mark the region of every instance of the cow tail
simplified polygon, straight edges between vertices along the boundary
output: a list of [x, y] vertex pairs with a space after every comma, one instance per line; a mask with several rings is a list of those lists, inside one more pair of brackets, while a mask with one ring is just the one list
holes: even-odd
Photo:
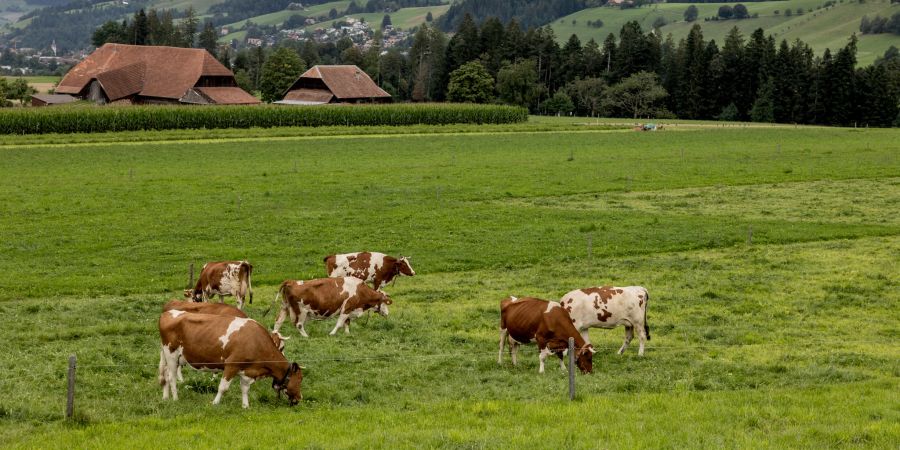
[[158, 381], [161, 386], [165, 387], [166, 383], [165, 373], [167, 366], [166, 361], [163, 350], [161, 347], [160, 354], [160, 358], [158, 374]]
[[264, 317], [268, 315], [268, 314], [277, 303], [282, 296], [282, 292], [284, 288], [286, 285], [286, 283], [282, 283], [279, 287], [273, 302], [270, 306], [263, 314]]
[[647, 319], [647, 309], [649, 305], [649, 293], [645, 288], [645, 296], [646, 298], [643, 310], [644, 318], [644, 329], [646, 336], [647, 341], [651, 341], [650, 332], [650, 328]]
[[249, 263], [245, 261], [244, 263], [247, 268], [247, 292], [249, 295], [249, 302], [251, 305], [253, 301], [252, 280], [252, 271], [253, 267]]

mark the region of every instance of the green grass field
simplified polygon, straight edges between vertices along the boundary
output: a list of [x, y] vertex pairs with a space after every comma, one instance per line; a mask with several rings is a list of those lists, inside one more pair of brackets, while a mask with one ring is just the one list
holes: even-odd
[[[664, 36], [671, 33], [676, 40], [686, 36], [695, 22], [701, 25], [706, 40], [715, 39], [721, 47], [728, 32], [736, 25], [747, 38], [755, 29], [760, 28], [780, 41], [784, 39], [791, 42], [798, 38], [810, 45], [819, 56], [827, 47], [834, 51], [846, 45], [851, 34], [855, 32], [859, 36], [858, 57], [860, 65], [869, 65], [891, 45], [900, 47], [900, 36], [889, 34], [859, 35], [860, 20], [864, 15], [889, 17], [898, 11], [886, 0], [870, 0], [863, 3], [847, 0], [827, 9], [817, 9], [825, 0], [787, 0], [746, 3], [749, 13], [759, 13], [759, 18], [739, 20], [704, 21], [703, 18], [715, 16], [722, 3], [695, 4], [699, 11], [699, 19], [693, 23], [684, 22], [683, 13], [689, 4], [681, 3], [658, 4], [648, 7], [621, 10], [617, 8], [603, 7], [587, 9], [556, 20], [551, 24], [559, 41], [564, 42], [574, 33], [584, 42], [592, 38], [599, 43], [610, 33], [617, 35], [626, 22], [634, 20], [639, 22], [645, 30], [649, 30], [657, 17], [663, 17], [670, 23], [660, 29]], [[587, 21], [603, 20], [603, 27], [597, 28], [589, 27]], [[791, 17], [783, 14], [788, 8], [794, 13]], [[796, 15], [797, 8], [803, 8], [804, 15]]]
[[[214, 133], [161, 132], [82, 135], [0, 139], [0, 246], [0, 339], [9, 344], [0, 355], [0, 437], [5, 446], [40, 448], [295, 446], [311, 448], [383, 447], [522, 448], [675, 447], [894, 448], [900, 440], [900, 268], [900, 148], [897, 131], [801, 127], [728, 127], [690, 123], [654, 133], [636, 133], [611, 125], [587, 126], [574, 119], [542, 118], [522, 125], [381, 128], [280, 129]], [[255, 300], [247, 312], [270, 327], [275, 315], [262, 316], [281, 280], [320, 277], [324, 254], [364, 249], [409, 255], [418, 274], [386, 288], [394, 300], [390, 317], [360, 318], [349, 336], [328, 337], [333, 321], [311, 323], [309, 340], [287, 326], [287, 356], [306, 366], [302, 403], [293, 409], [277, 399], [265, 379], [251, 387], [251, 410], [241, 411], [237, 385], [217, 408], [210, 405], [217, 383], [209, 374], [186, 369], [179, 402], [163, 402], [156, 377], [160, 341], [155, 327], [161, 305], [185, 288], [189, 263], [244, 257], [254, 263]], [[557, 298], [570, 289], [600, 284], [643, 285], [652, 293], [648, 315], [652, 338], [643, 359], [636, 356], [636, 342], [624, 356], [614, 355], [624, 331], [593, 330], [595, 374], [577, 376], [577, 399], [566, 401], [567, 376], [553, 363], [539, 376], [535, 347], [522, 349], [519, 367], [497, 364], [498, 302], [509, 294]], [[76, 421], [64, 422], [66, 357], [79, 355]]]

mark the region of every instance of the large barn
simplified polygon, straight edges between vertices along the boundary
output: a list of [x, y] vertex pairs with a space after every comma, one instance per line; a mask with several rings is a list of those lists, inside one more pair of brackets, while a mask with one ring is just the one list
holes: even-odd
[[376, 85], [368, 75], [355, 65], [317, 65], [303, 73], [290, 87], [282, 100], [275, 103], [288, 104], [303, 104], [352, 103], [385, 103], [391, 101], [391, 95]]
[[71, 69], [60, 82], [55, 92], [59, 94], [68, 94], [102, 104], [255, 104], [260, 101], [237, 86], [233, 73], [204, 49], [197, 49], [157, 46], [140, 46], [108, 43], [99, 48]]

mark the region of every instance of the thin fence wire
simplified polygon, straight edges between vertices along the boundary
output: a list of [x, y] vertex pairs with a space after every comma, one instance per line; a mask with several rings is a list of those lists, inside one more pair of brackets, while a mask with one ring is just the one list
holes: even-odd
[[[869, 341], [845, 341], [837, 342], [820, 340], [816, 341], [773, 343], [725, 344], [645, 345], [645, 351], [659, 350], [681, 350], [685, 351], [701, 349], [732, 349], [755, 348], [805, 348], [822, 346], [826, 344], [846, 346], [853, 345], [877, 345], [884, 344], [884, 342]], [[408, 354], [401, 351], [392, 354], [361, 356], [325, 356], [319, 355], [307, 357], [297, 356], [297, 362], [301, 363], [316, 362], [347, 362], [381, 360], [442, 358], [449, 357], [479, 359], [483, 357], [496, 356], [498, 351], [482, 352], [469, 350], [466, 351], [422, 354]], [[77, 369], [83, 369], [123, 367], [158, 367], [158, 362], [153, 363], [123, 363], [101, 364], [78, 364]], [[621, 344], [615, 345], [596, 345], [592, 347], [598, 351], [604, 350], [613, 351], [620, 349]], [[273, 361], [253, 361], [227, 362], [233, 364], [272, 363], [278, 363], [283, 361], [271, 360]], [[627, 348], [626, 352], [637, 350], [638, 344], [633, 340]], [[420, 352], [416, 349], [407, 349], [412, 352]]]

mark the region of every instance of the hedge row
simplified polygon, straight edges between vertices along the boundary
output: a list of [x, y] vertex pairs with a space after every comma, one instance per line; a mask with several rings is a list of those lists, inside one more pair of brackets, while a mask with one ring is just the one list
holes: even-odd
[[527, 121], [527, 109], [502, 105], [447, 104], [388, 104], [383, 105], [344, 105], [310, 106], [280, 105], [225, 106], [86, 106], [3, 109], [0, 113], [0, 134], [88, 133], [95, 132], [182, 129], [207, 129], [294, 126], [310, 127], [343, 125], [352, 126], [399, 126], [419, 124], [437, 125], [466, 123], [479, 124], [495, 124]]

